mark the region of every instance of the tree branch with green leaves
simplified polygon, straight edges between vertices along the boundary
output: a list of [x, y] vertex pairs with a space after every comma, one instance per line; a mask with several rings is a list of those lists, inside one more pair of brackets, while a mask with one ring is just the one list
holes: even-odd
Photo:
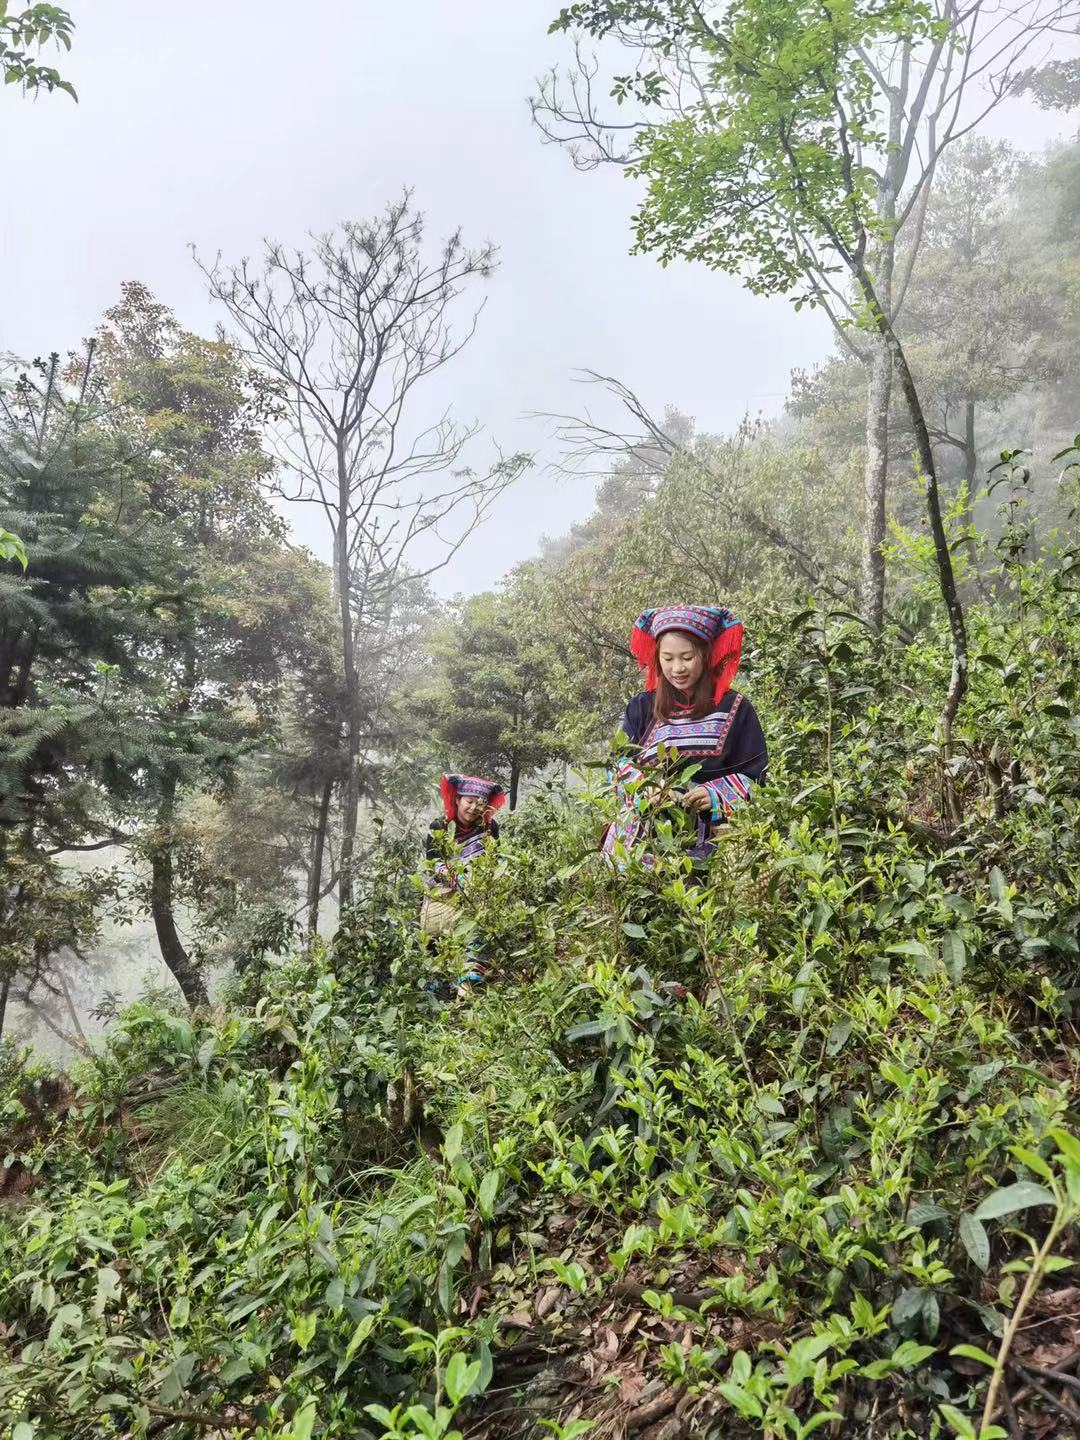
[[58, 90], [64, 91], [77, 101], [77, 94], [72, 84], [63, 78], [56, 68], [41, 63], [40, 54], [51, 44], [70, 52], [74, 23], [66, 9], [42, 2], [17, 13], [10, 13], [7, 0], [0, 0], [0, 59], [5, 85], [19, 84], [25, 93], [43, 90], [49, 93]]

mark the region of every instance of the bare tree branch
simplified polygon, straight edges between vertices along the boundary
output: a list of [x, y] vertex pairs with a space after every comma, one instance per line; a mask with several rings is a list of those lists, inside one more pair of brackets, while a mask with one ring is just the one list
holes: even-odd
[[[557, 437], [565, 444], [568, 467], [580, 474], [579, 463], [592, 453], [630, 456], [661, 474], [675, 457], [699, 474], [711, 492], [750, 533], [782, 552], [811, 584], [838, 598], [850, 595], [851, 582], [845, 577], [828, 572], [809, 550], [746, 502], [740, 488], [737, 467], [727, 474], [720, 474], [697, 449], [683, 445], [649, 411], [642, 400], [624, 382], [588, 369], [581, 376], [583, 383], [600, 386], [620, 403], [637, 427], [622, 433], [598, 424], [589, 417], [554, 415], [546, 417], [558, 421]], [[697, 563], [703, 563], [691, 540], [687, 554]], [[687, 538], [683, 535], [679, 543], [685, 547]], [[740, 448], [747, 438], [740, 436]]]
[[414, 424], [418, 393], [426, 381], [450, 363], [473, 336], [482, 306], [474, 308], [460, 327], [453, 322], [466, 286], [493, 273], [498, 258], [492, 245], [470, 250], [456, 231], [430, 256], [422, 220], [407, 191], [375, 220], [345, 223], [332, 232], [312, 237], [309, 251], [291, 251], [267, 241], [260, 266], [198, 262], [213, 295], [227, 310], [242, 353], [285, 385], [289, 413], [272, 436], [283, 473], [276, 484], [282, 497], [320, 507], [331, 532], [348, 710], [348, 755], [338, 870], [342, 905], [350, 904], [356, 822], [364, 756], [389, 686], [379, 649], [402, 594], [449, 564], [504, 492], [531, 463], [531, 456], [500, 454], [479, 474], [462, 465], [464, 450], [479, 432], [476, 425], [460, 425], [445, 413], [433, 423]]

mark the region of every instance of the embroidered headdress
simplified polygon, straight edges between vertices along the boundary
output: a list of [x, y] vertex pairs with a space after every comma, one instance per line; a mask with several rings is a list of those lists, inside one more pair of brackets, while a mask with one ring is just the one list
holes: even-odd
[[490, 810], [498, 810], [506, 801], [506, 793], [502, 786], [495, 782], [477, 776], [443, 775], [441, 783], [441, 793], [447, 820], [456, 820], [456, 808], [458, 799], [463, 796], [474, 796], [482, 799]]
[[719, 700], [731, 686], [740, 662], [743, 633], [743, 624], [725, 607], [684, 606], [645, 610], [634, 623], [630, 647], [646, 677], [646, 689], [653, 692], [657, 684], [657, 641], [662, 634], [675, 630], [687, 632], [711, 645], [709, 664], [716, 673], [715, 699]]

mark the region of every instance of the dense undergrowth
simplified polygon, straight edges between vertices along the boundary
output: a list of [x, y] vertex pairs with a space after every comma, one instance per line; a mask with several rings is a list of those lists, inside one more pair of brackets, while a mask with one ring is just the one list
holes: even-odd
[[[978, 1434], [989, 1382], [1002, 1402], [984, 1435], [1070, 1433], [1068, 1389], [1038, 1378], [1077, 1351], [1080, 1161], [1077, 1112], [1080, 891], [1076, 597], [1060, 564], [1020, 576], [1022, 623], [972, 608], [973, 682], [963, 730], [945, 769], [932, 735], [947, 657], [943, 644], [872, 638], [854, 619], [811, 609], [760, 630], [745, 682], [767, 724], [772, 782], [734, 822], [704, 883], [692, 883], [674, 812], [656, 817], [657, 866], [610, 874], [595, 851], [609, 803], [599, 768], [579, 787], [535, 794], [509, 823], [497, 862], [477, 861], [473, 918], [497, 963], [498, 981], [471, 1005], [443, 1006], [421, 986], [433, 963], [417, 935], [413, 852], [388, 846], [333, 946], [248, 973], [226, 1007], [184, 1018], [138, 1004], [121, 1016], [104, 1047], [62, 1083], [8, 1056], [0, 1091], [9, 1191], [0, 1219], [0, 1411], [4, 1440], [122, 1435], [409, 1436], [536, 1434], [915, 1437]], [[950, 785], [965, 819], [949, 831], [938, 820]]]

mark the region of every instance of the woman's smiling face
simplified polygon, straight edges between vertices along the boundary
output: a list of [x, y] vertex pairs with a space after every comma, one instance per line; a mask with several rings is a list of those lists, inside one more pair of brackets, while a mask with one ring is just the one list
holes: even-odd
[[482, 817], [485, 809], [485, 801], [479, 797], [474, 795], [462, 795], [457, 798], [456, 814], [458, 822], [464, 825], [472, 825]]
[[659, 665], [666, 680], [683, 694], [690, 693], [703, 673], [704, 659], [700, 648], [686, 632], [674, 630], [665, 633], [659, 638], [657, 650]]

